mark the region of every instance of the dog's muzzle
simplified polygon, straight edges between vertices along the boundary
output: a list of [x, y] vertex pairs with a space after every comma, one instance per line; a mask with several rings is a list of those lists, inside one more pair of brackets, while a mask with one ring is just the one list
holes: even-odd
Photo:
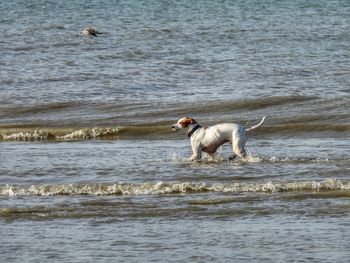
[[179, 131], [180, 129], [181, 128], [177, 125], [176, 124], [172, 125], [172, 130], [175, 131]]

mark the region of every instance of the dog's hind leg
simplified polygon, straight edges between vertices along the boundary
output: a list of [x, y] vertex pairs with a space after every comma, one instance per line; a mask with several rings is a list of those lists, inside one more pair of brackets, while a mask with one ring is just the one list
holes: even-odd
[[206, 153], [207, 157], [208, 157], [208, 161], [211, 162], [212, 162], [216, 159], [215, 158], [213, 153]]
[[245, 149], [244, 149], [246, 142], [247, 138], [245, 133], [237, 131], [238, 132], [233, 132], [232, 137], [232, 142], [231, 140], [232, 146], [232, 148], [234, 155], [241, 157], [242, 159], [246, 158], [247, 155]]
[[242, 159], [246, 158], [247, 155], [245, 149], [241, 147], [233, 147], [233, 152], [234, 152], [233, 156], [235, 157], [238, 156], [242, 158]]

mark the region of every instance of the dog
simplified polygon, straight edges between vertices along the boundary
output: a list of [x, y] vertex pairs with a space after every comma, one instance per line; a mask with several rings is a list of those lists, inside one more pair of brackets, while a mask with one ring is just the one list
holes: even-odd
[[189, 160], [193, 161], [201, 159], [202, 152], [206, 152], [210, 160], [214, 160], [214, 154], [218, 148], [222, 145], [226, 143], [232, 143], [233, 156], [229, 159], [233, 159], [238, 156], [245, 160], [247, 156], [246, 152], [244, 148], [247, 140], [247, 133], [261, 126], [265, 120], [266, 116], [264, 116], [260, 122], [260, 123], [247, 129], [240, 125], [232, 123], [224, 123], [213, 126], [208, 128], [204, 128], [196, 122], [193, 118], [187, 117], [181, 118], [176, 124], [172, 125], [172, 130], [177, 131], [184, 129], [191, 141], [191, 145], [193, 153]]

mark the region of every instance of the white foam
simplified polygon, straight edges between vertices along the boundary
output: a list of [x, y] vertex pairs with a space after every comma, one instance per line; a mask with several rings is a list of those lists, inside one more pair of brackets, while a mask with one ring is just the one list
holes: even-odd
[[254, 192], [293, 192], [302, 191], [306, 192], [315, 191], [336, 191], [341, 190], [346, 191], [350, 191], [350, 180], [329, 179], [324, 181], [308, 181], [286, 182], [274, 182], [270, 181], [265, 183], [219, 183], [209, 184], [201, 182], [200, 183], [184, 182], [164, 182], [137, 184], [79, 184], [57, 185], [43, 185], [21, 186], [0, 185], [0, 196], [7, 196], [11, 197], [18, 196], [43, 196], [70, 195], [74, 196], [79, 195], [93, 195], [97, 196], [120, 195], [156, 195], [163, 194], [216, 192], [229, 193]]
[[4, 140], [10, 140], [27, 141], [36, 141], [45, 140], [47, 137], [47, 135], [42, 133], [42, 132], [36, 130], [33, 132], [23, 132], [13, 133], [8, 135], [4, 134], [2, 136]]

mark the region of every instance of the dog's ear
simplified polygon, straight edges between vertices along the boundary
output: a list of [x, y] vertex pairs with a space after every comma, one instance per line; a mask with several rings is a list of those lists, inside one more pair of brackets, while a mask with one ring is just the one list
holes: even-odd
[[190, 124], [196, 124], [197, 122], [192, 118], [188, 118], [191, 120]]
[[188, 118], [188, 125], [193, 124], [197, 124], [197, 122], [192, 118]]

